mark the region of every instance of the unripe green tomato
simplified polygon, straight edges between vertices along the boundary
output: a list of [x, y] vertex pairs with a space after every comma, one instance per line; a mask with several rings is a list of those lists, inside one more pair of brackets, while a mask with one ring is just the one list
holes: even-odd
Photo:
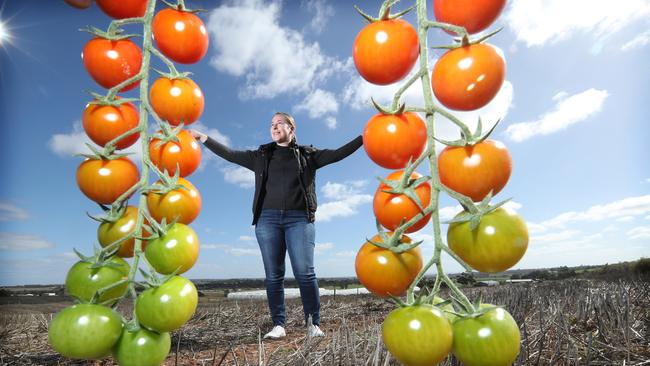
[[157, 366], [162, 364], [166, 358], [170, 350], [171, 344], [171, 339], [169, 333], [159, 333], [148, 330], [142, 327], [139, 331], [131, 332], [125, 329], [113, 350], [113, 355], [115, 359], [120, 366]]
[[140, 324], [151, 330], [161, 333], [175, 330], [183, 326], [193, 315], [196, 309], [198, 302], [198, 294], [196, 288], [192, 282], [180, 276], [174, 276], [160, 286], [148, 289], [142, 292], [138, 297], [136, 301], [136, 314]]
[[[106, 265], [99, 268], [90, 268], [92, 263], [80, 261], [73, 265], [66, 276], [65, 287], [68, 294], [84, 301], [90, 301], [97, 291], [121, 280], [127, 279], [130, 267], [126, 261], [118, 257], [112, 257], [109, 263], [120, 267], [115, 267]], [[98, 302], [102, 303], [108, 300], [120, 298], [126, 293], [129, 284], [126, 282], [107, 291], [99, 298]]]

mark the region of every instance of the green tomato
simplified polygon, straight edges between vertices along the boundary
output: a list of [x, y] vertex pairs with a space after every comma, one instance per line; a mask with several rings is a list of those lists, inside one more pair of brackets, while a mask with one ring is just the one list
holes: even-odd
[[[494, 366], [511, 365], [516, 359], [520, 350], [520, 334], [518, 325], [509, 313], [502, 308], [496, 308], [480, 316], [473, 318], [461, 318], [453, 323], [453, 353], [465, 366]], [[482, 304], [481, 308], [491, 307], [494, 305]]]
[[136, 301], [136, 314], [140, 324], [159, 333], [172, 331], [181, 327], [192, 317], [196, 309], [198, 301], [198, 294], [196, 288], [192, 282], [180, 276], [174, 276], [160, 286], [143, 291], [138, 297]]
[[100, 359], [109, 355], [113, 346], [118, 340], [122, 332], [122, 319], [118, 314], [108, 307], [91, 304], [78, 304], [64, 309], [55, 316], [49, 326], [48, 333], [48, 340], [53, 349], [64, 356], [76, 359]]
[[390, 312], [383, 322], [382, 329], [383, 340], [387, 348], [398, 361], [407, 366], [425, 366], [434, 365], [442, 361], [451, 350], [453, 337], [451, 325], [439, 309], [429, 304], [418, 305], [398, 308]]
[[142, 328], [139, 331], [131, 332], [125, 329], [113, 350], [113, 355], [115, 359], [120, 366], [156, 366], [161, 365], [169, 353], [171, 345], [171, 339], [169, 333], [158, 333]]
[[147, 260], [154, 268], [158, 272], [162, 274], [170, 274], [179, 269], [177, 274], [181, 274], [189, 270], [195, 263], [199, 254], [199, 241], [197, 236], [193, 229], [186, 225], [181, 223], [175, 223], [163, 236], [149, 241], [146, 248], [145, 253]]
[[447, 241], [450, 249], [473, 268], [479, 271], [492, 273], [505, 271], [515, 265], [523, 256], [527, 249], [529, 239], [526, 224], [513, 210], [500, 208], [483, 216], [476, 230], [471, 230], [470, 222], [454, 223], [450, 224], [447, 233]]
[[457, 318], [457, 316], [449, 312], [455, 312], [454, 306], [450, 303], [449, 303], [441, 307], [437, 305], [447, 300], [435, 295], [431, 304], [439, 308], [443, 313], [450, 323], [453, 323]]
[[[114, 256], [109, 263], [119, 267], [107, 266], [103, 266], [99, 268], [91, 268], [92, 263], [81, 261], [72, 266], [67, 275], [65, 283], [65, 287], [68, 294], [84, 301], [90, 301], [98, 290], [115, 283], [128, 277], [130, 267], [128, 263], [121, 258]], [[111, 289], [98, 298], [100, 303], [113, 299], [121, 298], [126, 292], [129, 284], [125, 282], [124, 284]]]

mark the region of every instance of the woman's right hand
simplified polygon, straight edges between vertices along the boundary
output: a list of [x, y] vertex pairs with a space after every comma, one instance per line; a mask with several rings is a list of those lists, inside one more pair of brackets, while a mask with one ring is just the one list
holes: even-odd
[[189, 129], [188, 132], [196, 139], [203, 143], [207, 140], [208, 136], [198, 131], [193, 129]]

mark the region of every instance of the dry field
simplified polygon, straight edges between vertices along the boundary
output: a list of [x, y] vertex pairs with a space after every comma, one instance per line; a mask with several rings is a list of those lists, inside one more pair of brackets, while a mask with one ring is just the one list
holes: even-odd
[[[173, 334], [171, 351], [164, 365], [396, 365], [382, 344], [380, 334], [382, 318], [393, 308], [391, 304], [370, 295], [322, 297], [322, 326], [328, 336], [320, 339], [306, 339], [302, 322], [302, 311], [299, 299], [288, 300], [288, 337], [279, 341], [260, 341], [260, 334], [271, 326], [264, 300], [233, 301], [206, 293], [194, 318], [183, 328]], [[650, 282], [612, 282], [580, 280], [566, 280], [466, 289], [471, 300], [480, 294], [485, 302], [504, 305], [521, 326], [522, 346], [517, 365], [650, 365]], [[63, 358], [54, 353], [47, 344], [47, 327], [53, 313], [69, 303], [0, 305], [0, 365], [113, 365], [112, 361], [82, 362]], [[458, 365], [450, 356], [443, 365]], [[121, 307], [119, 311], [128, 312], [129, 308]]]

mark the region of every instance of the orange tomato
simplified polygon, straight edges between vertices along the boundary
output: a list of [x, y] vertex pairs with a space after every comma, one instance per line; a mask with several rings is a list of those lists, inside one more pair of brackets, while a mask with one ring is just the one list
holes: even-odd
[[[108, 89], [114, 87], [139, 73], [142, 61], [142, 54], [140, 48], [133, 42], [129, 39], [124, 39], [113, 41], [99, 37], [97, 37], [87, 42], [83, 49], [82, 54], [83, 65], [92, 78], [96, 82], [103, 87]], [[136, 87], [140, 83], [137, 81], [122, 88], [121, 91], [127, 91]]]
[[477, 33], [485, 29], [496, 20], [505, 6], [506, 0], [434, 0], [433, 3], [434, 14], [437, 21], [456, 25], [464, 27], [469, 34]]
[[180, 188], [168, 192], [164, 194], [154, 191], [147, 193], [147, 203], [149, 212], [154, 219], [159, 222], [165, 217], [167, 223], [170, 223], [173, 219], [177, 218], [177, 222], [185, 224], [190, 224], [200, 213], [202, 203], [201, 196], [199, 192], [194, 185], [184, 178], [179, 178], [178, 183], [186, 187], [188, 189]]
[[[97, 144], [103, 147], [109, 142], [117, 137], [138, 126], [139, 120], [139, 113], [133, 104], [129, 103], [124, 103], [118, 106], [92, 104], [88, 104], [83, 112], [82, 121], [84, 130], [91, 140]], [[116, 149], [123, 149], [132, 145], [139, 139], [139, 133], [134, 133], [123, 138], [115, 144]]]
[[180, 176], [185, 177], [191, 174], [198, 168], [201, 158], [201, 147], [187, 130], [180, 130], [177, 135], [179, 142], [175, 142], [171, 141], [158, 146], [160, 140], [153, 138], [149, 144], [149, 152], [151, 161], [162, 171], [167, 170], [170, 175], [174, 175], [178, 166], [180, 169]]
[[[127, 206], [122, 216], [113, 222], [104, 222], [99, 225], [97, 233], [99, 243], [102, 247], [106, 247], [111, 244], [131, 234], [135, 231], [137, 218], [138, 218], [138, 208], [134, 206]], [[120, 257], [125, 258], [133, 257], [134, 251], [135, 240], [133, 237], [122, 242], [116, 254]], [[151, 235], [146, 230], [142, 230], [141, 233], [143, 237], [147, 237]], [[146, 247], [147, 241], [142, 241], [142, 251]]]
[[195, 82], [190, 79], [172, 79], [161, 77], [154, 82], [150, 90], [150, 100], [152, 108], [161, 119], [166, 120], [169, 124], [176, 126], [180, 124], [189, 125], [195, 122], [202, 115], [204, 108], [204, 96], [201, 90]]
[[140, 180], [138, 168], [132, 161], [125, 157], [121, 157], [113, 160], [93, 159], [87, 159], [80, 164], [77, 170], [76, 177], [79, 188], [89, 199], [101, 204], [111, 204]]
[[152, 25], [153, 36], [157, 47], [164, 55], [177, 62], [185, 64], [190, 64], [195, 63], [204, 57], [207, 51], [209, 42], [207, 31], [203, 22], [199, 17], [189, 12], [181, 11], [176, 9], [168, 8], [160, 11], [155, 15]]
[[364, 129], [363, 136], [363, 145], [366, 152], [371, 160], [382, 167], [389, 169], [401, 169], [405, 168], [409, 160], [415, 161], [421, 155], [424, 150], [426, 145], [427, 131], [424, 123], [418, 114], [409, 112], [397, 115], [392, 115], [378, 114], [372, 117], [367, 123]]
[[[390, 187], [381, 182], [375, 193], [373, 201], [373, 210], [376, 217], [382, 226], [390, 230], [395, 230], [400, 224], [402, 220], [408, 221], [421, 212], [417, 204], [407, 196], [402, 194], [394, 194], [383, 192], [383, 190], [389, 190]], [[428, 206], [431, 198], [431, 187], [429, 182], [424, 182], [417, 187], [415, 191], [420, 200], [423, 207]], [[429, 213], [404, 232], [410, 233], [417, 231], [424, 227], [429, 221], [431, 215]], [[385, 178], [388, 180], [400, 180], [404, 172], [401, 170], [392, 173]], [[414, 180], [422, 177], [418, 172], [412, 172], [410, 179]]]

